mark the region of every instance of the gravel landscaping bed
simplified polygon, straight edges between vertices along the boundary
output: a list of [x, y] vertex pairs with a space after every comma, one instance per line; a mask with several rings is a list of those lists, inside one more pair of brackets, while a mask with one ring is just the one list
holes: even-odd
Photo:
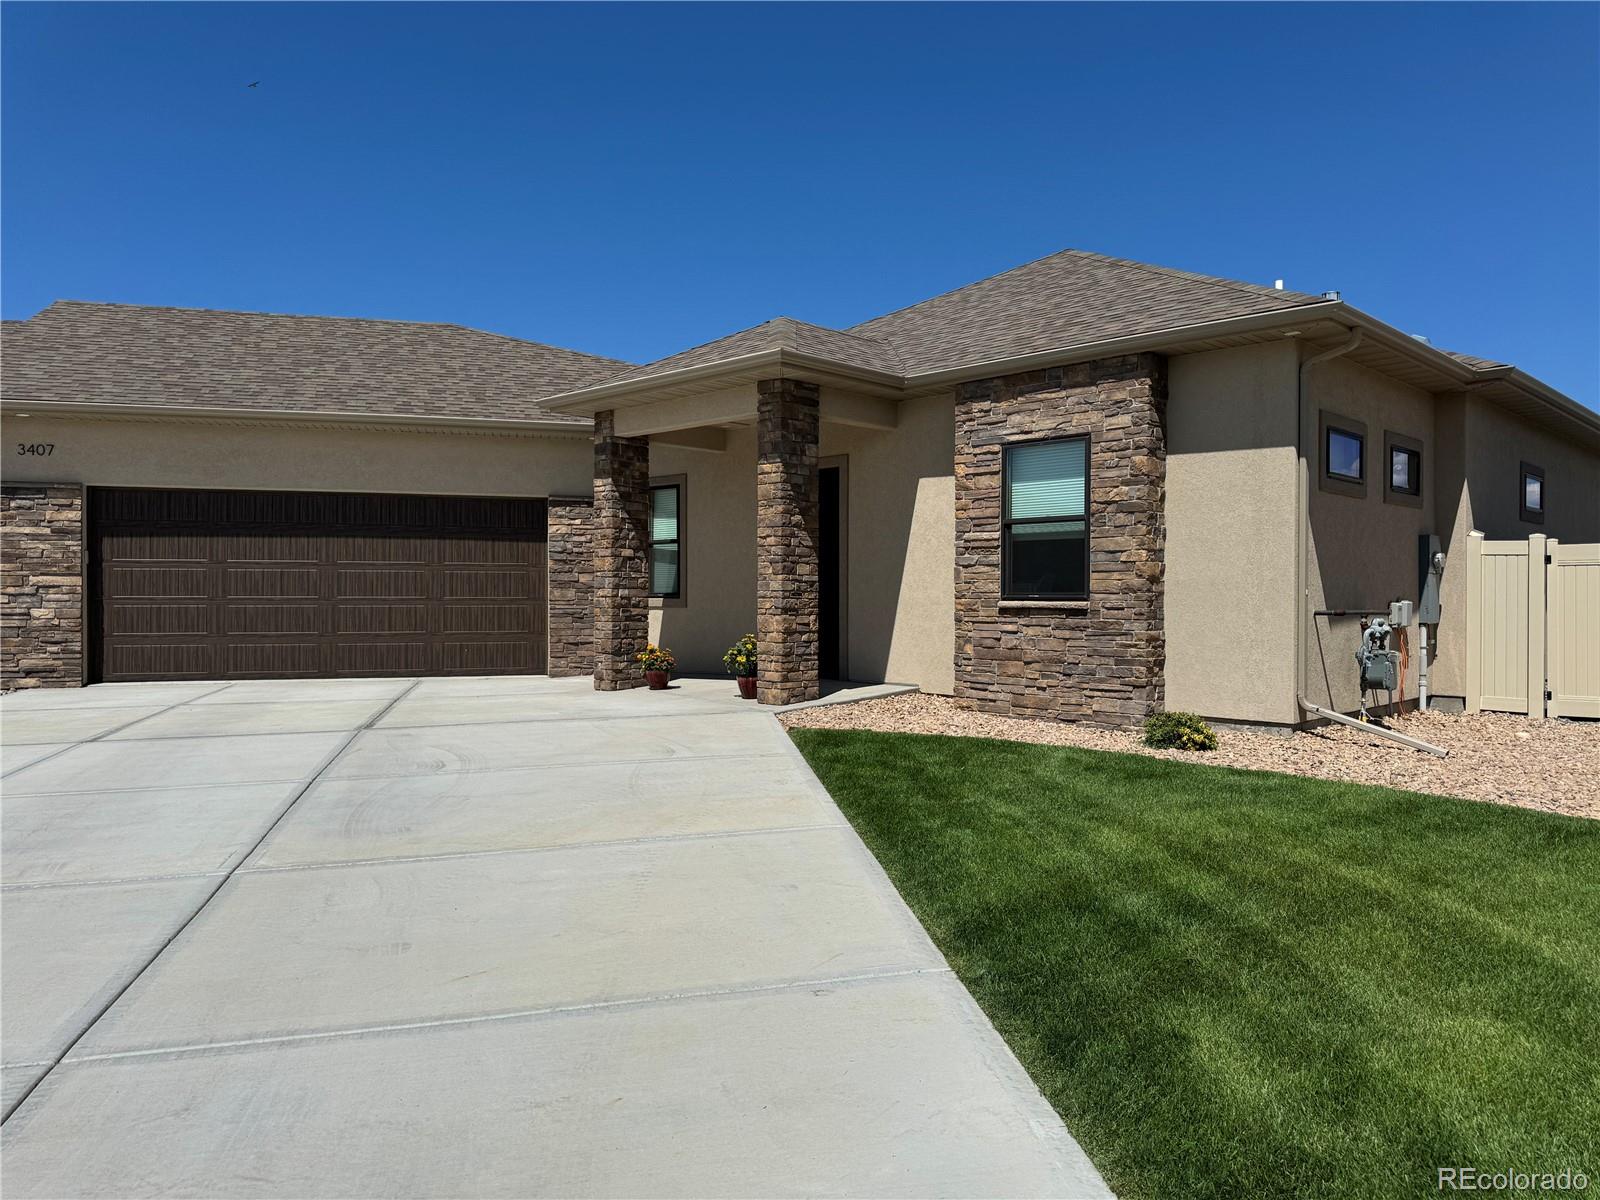
[[779, 717], [786, 726], [968, 736], [1133, 753], [1164, 758], [1370, 784], [1600, 819], [1600, 722], [1556, 720], [1538, 721], [1507, 714], [1453, 715], [1415, 712], [1389, 721], [1392, 728], [1451, 751], [1446, 759], [1407, 750], [1382, 738], [1337, 725], [1289, 735], [1218, 730], [1219, 748], [1211, 752], [1157, 751], [1141, 745], [1138, 732], [1113, 732], [1060, 722], [999, 717], [962, 709], [950, 698], [917, 693], [796, 711]]

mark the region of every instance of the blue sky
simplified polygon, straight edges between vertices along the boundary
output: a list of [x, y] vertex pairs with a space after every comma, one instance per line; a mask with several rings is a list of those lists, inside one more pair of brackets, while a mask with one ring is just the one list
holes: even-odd
[[643, 361], [780, 314], [842, 327], [1068, 246], [1313, 292], [1337, 287], [1351, 303], [1443, 346], [1515, 362], [1589, 405], [1600, 405], [1600, 7], [1593, 5], [545, 5], [5, 4], [3, 11], [3, 313], [22, 318], [56, 298], [449, 321]]

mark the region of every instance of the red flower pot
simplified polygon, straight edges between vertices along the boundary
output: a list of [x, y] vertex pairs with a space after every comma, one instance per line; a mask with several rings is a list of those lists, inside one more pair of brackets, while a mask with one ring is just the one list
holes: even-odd
[[749, 700], [757, 699], [757, 681], [755, 676], [738, 676], [737, 680], [739, 691], [742, 698]]
[[665, 690], [668, 686], [669, 673], [664, 670], [645, 670], [644, 675], [650, 690]]

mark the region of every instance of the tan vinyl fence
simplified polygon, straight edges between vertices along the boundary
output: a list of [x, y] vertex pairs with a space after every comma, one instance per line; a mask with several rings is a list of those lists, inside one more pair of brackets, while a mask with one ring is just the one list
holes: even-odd
[[1600, 718], [1600, 544], [1566, 545], [1538, 534], [1521, 541], [1489, 541], [1476, 531], [1469, 535], [1467, 553], [1467, 711], [1494, 710], [1535, 716]]

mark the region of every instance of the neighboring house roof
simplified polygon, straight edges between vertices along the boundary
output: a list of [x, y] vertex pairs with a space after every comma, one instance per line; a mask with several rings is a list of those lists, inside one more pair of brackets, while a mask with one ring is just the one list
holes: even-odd
[[631, 364], [454, 325], [57, 301], [26, 322], [6, 322], [0, 360], [0, 393], [7, 401], [327, 414], [353, 416], [583, 422], [539, 407], [539, 399], [613, 377]]
[[849, 332], [882, 340], [899, 352], [909, 375], [1010, 358], [1078, 344], [1326, 302], [1321, 297], [1185, 272], [1074, 250], [1066, 250], [850, 328]]
[[1508, 368], [1510, 364], [1444, 349], [1443, 353], [1477, 370], [1486, 370]]
[[772, 350], [791, 350], [850, 367], [899, 376], [905, 373], [904, 365], [890, 345], [872, 338], [797, 321], [787, 317], [781, 317], [655, 361], [613, 377], [609, 382], [623, 382], [646, 379], [689, 367], [731, 360]]

